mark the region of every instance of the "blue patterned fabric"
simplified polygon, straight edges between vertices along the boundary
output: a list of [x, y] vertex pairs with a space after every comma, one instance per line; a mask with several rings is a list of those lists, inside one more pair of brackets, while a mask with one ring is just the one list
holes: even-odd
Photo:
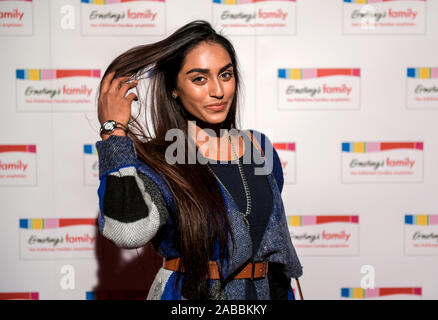
[[[259, 247], [255, 257], [255, 261], [265, 261], [278, 263], [283, 265], [284, 275], [288, 278], [299, 278], [302, 274], [302, 267], [290, 237], [281, 194], [284, 182], [282, 168], [278, 155], [269, 139], [261, 132], [250, 130], [264, 151], [271, 147], [273, 152], [265, 152], [266, 157], [264, 159], [259, 152], [254, 153], [254, 157], [258, 157], [258, 162], [266, 162], [266, 175], [273, 194], [273, 208]], [[161, 176], [150, 167], [137, 159], [131, 138], [113, 136], [108, 139], [97, 143], [101, 184], [98, 191], [101, 211], [104, 211], [101, 203], [105, 190], [105, 177], [112, 172], [117, 172], [118, 168], [129, 166], [135, 167], [138, 175], [148, 176], [148, 181], [152, 181], [160, 192], [170, 213], [165, 224], [161, 225], [152, 242], [159, 253], [167, 259], [178, 257], [177, 245], [174, 241], [175, 223], [174, 218], [176, 213], [174, 200], [168, 187]], [[252, 241], [248, 230], [238, 207], [228, 192], [218, 183], [225, 201], [228, 217], [235, 240], [234, 245], [230, 236], [228, 240], [229, 257], [219, 269], [224, 280], [222, 289], [212, 284], [212, 289], [221, 291], [211, 295], [236, 301], [245, 298], [245, 289], [251, 279], [232, 279], [231, 275], [246, 263], [252, 256]], [[160, 281], [155, 281], [151, 290], [154, 294], [150, 298], [173, 299], [181, 299], [180, 285], [175, 287], [175, 273], [165, 279], [165, 285]], [[268, 278], [253, 280], [258, 299], [270, 299]], [[215, 247], [214, 260], [218, 261], [218, 246]], [[104, 213], [98, 220], [105, 224]], [[294, 298], [292, 290], [287, 294], [290, 299]]]
[[294, 292], [290, 289], [289, 291], [288, 289], [288, 300], [295, 300]]
[[177, 284], [177, 276], [175, 272], [173, 272], [166, 283], [164, 290], [161, 297], [161, 300], [181, 300], [182, 298], [181, 294], [182, 282], [182, 278], [181, 276]]

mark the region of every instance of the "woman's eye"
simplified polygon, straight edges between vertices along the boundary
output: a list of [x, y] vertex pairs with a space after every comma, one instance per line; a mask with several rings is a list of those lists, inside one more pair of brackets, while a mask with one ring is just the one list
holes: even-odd
[[198, 78], [194, 78], [193, 81], [194, 82], [200, 82], [204, 80], [204, 77], [196, 77]]
[[233, 76], [232, 72], [226, 72], [222, 74], [223, 77], [227, 79], [231, 78]]
[[[233, 73], [231, 72], [223, 72], [225, 73], [221, 74], [221, 77], [225, 79], [226, 80], [228, 80], [233, 77]], [[205, 77], [199, 76], [201, 77], [197, 77], [191, 80], [194, 82], [198, 82], [197, 83], [203, 82], [207, 79]]]

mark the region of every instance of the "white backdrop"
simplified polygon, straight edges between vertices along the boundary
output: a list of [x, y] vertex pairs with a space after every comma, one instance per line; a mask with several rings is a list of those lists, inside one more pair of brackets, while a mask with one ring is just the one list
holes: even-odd
[[[237, 52], [245, 85], [242, 126], [262, 131], [274, 142], [283, 163], [286, 181], [282, 195], [289, 221], [291, 234], [304, 268], [301, 284], [306, 299], [438, 299], [438, 206], [436, 200], [438, 173], [438, 147], [436, 119], [438, 114], [438, 1], [367, 1], [354, 0], [240, 1], [234, 5], [224, 1], [198, 0], [134, 1], [129, 3], [70, 0], [36, 0], [32, 1], [0, 1], [0, 88], [1, 92], [0, 125], [0, 298], [53, 299], [143, 298], [161, 262], [148, 246], [138, 251], [117, 249], [97, 234], [95, 222], [98, 212], [96, 154], [94, 144], [99, 138], [95, 106], [96, 86], [108, 64], [119, 54], [136, 45], [158, 41], [192, 19], [208, 20], [232, 40]], [[48, 98], [51, 88], [55, 97]], [[125, 14], [117, 19], [114, 13]]]

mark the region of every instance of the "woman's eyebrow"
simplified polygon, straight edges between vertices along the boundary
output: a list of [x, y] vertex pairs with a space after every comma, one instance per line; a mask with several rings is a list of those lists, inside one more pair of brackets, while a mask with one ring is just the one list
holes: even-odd
[[[207, 74], [210, 72], [210, 69], [197, 68], [193, 68], [186, 72], [186, 74], [188, 74], [193, 72], [197, 72]], [[230, 63], [220, 69], [219, 72], [220, 73], [224, 71], [230, 67], [232, 67], [232, 63]]]

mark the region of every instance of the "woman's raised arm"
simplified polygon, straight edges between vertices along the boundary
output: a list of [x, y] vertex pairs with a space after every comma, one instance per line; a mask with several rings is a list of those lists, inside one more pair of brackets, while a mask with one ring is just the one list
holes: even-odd
[[[100, 212], [98, 221], [100, 233], [118, 246], [125, 248], [135, 248], [143, 246], [155, 236], [161, 226], [165, 224], [169, 215], [164, 198], [157, 186], [149, 177], [138, 171], [138, 166], [140, 161], [137, 157], [133, 142], [126, 134], [124, 130], [115, 130], [110, 134], [102, 134], [102, 140], [96, 143], [99, 161], [99, 175], [100, 183], [98, 191]], [[120, 77], [113, 79], [115, 73], [111, 72], [104, 77], [101, 84], [98, 103], [98, 119], [102, 125], [105, 121], [113, 120], [127, 127], [131, 111], [131, 103], [137, 96], [133, 93], [126, 95], [127, 91], [137, 85], [137, 81], [127, 82], [130, 77]]]

